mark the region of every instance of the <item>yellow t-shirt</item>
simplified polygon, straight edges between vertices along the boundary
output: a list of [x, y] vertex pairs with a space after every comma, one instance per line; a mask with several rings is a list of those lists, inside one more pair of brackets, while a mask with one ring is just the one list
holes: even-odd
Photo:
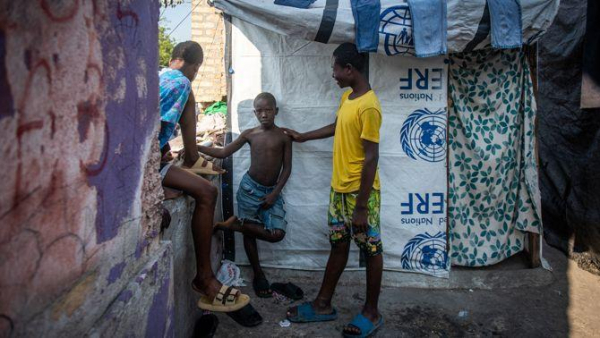
[[[355, 192], [359, 190], [361, 182], [361, 177], [365, 156], [362, 139], [378, 143], [380, 136], [379, 131], [382, 123], [381, 108], [378, 98], [372, 90], [357, 98], [353, 99], [347, 98], [353, 91], [349, 90], [343, 94], [337, 114], [337, 120], [334, 138], [333, 153], [333, 169], [331, 185], [334, 191], [344, 193]], [[377, 169], [373, 185], [374, 189], [380, 190], [379, 174]]]

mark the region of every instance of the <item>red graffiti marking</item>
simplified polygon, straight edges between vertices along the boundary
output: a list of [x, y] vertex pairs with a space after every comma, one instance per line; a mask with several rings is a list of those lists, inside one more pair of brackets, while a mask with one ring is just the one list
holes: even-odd
[[38, 125], [42, 121], [36, 121], [28, 123], [24, 123], [22, 120], [23, 111], [29, 97], [32, 84], [35, 75], [40, 68], [46, 69], [46, 77], [50, 93], [52, 89], [51, 82], [52, 79], [50, 66], [47, 60], [41, 59], [33, 66], [27, 77], [25, 85], [25, 91], [18, 105], [19, 114], [17, 114], [17, 143], [16, 147], [17, 159], [17, 168], [15, 182], [15, 188], [13, 198], [12, 209], [14, 209], [18, 206], [21, 196], [26, 196], [29, 192], [21, 192], [22, 170], [23, 167], [21, 150], [22, 144], [21, 140], [24, 133], [30, 130], [37, 129]]
[[55, 125], [56, 117], [56, 116], [52, 110], [51, 109], [48, 113], [51, 119], [51, 139], [53, 139], [56, 129]]
[[139, 18], [137, 14], [133, 11], [129, 9], [121, 9], [121, 5], [122, 4], [118, 3], [117, 12], [116, 14], [118, 19], [121, 21], [126, 17], [130, 17], [135, 21], [135, 25], [138, 26], [139, 24]]
[[52, 21], [57, 22], [66, 22], [70, 20], [75, 16], [78, 11], [79, 7], [79, 0], [74, 0], [74, 2], [70, 9], [66, 11], [64, 15], [58, 15], [54, 13], [52, 9], [47, 0], [40, 0], [40, 5], [44, 12]]
[[[87, 101], [81, 102], [77, 105], [78, 113], [78, 129], [80, 138], [80, 142], [84, 142], [87, 138], [87, 134], [89, 129], [90, 124], [101, 116], [101, 113], [98, 108], [97, 98], [94, 96]], [[80, 168], [89, 176], [96, 176], [100, 174], [104, 168], [106, 164], [108, 156], [109, 140], [109, 133], [108, 124], [104, 120], [104, 125], [105, 141], [102, 153], [101, 158], [96, 164], [85, 164], [80, 160]], [[100, 73], [99, 67], [90, 64], [89, 69], [95, 69]]]
[[[52, 170], [51, 179], [45, 194], [45, 196], [42, 201], [42, 205], [46, 208], [50, 208], [53, 202], [53, 197], [57, 196], [61, 190], [63, 183], [63, 172], [58, 169], [59, 160], [57, 159], [52, 166]], [[60, 218], [64, 220], [64, 216]]]
[[42, 128], [44, 124], [42, 120], [37, 120], [35, 121], [29, 122], [18, 126], [17, 131], [17, 138], [19, 138], [20, 139], [23, 134], [32, 130], [40, 129]]
[[32, 82], [36, 73], [39, 67], [43, 67], [46, 71], [46, 78], [51, 92], [51, 86], [50, 86], [52, 78], [50, 65], [46, 59], [41, 59], [34, 65], [32, 69], [29, 73], [25, 85], [25, 91], [18, 105], [18, 109], [22, 112], [29, 97], [29, 94], [32, 86]]
[[[99, 88], [101, 91], [103, 80], [103, 76], [101, 68], [97, 64], [93, 63], [89, 63], [85, 71], [84, 78], [84, 82], [87, 83], [89, 76], [89, 70], [93, 70], [97, 72], [99, 79]], [[91, 54], [89, 57], [88, 55], [88, 59], [91, 58]]]
[[87, 134], [91, 123], [101, 115], [96, 104], [95, 99], [92, 99], [88, 101], [80, 102], [77, 106], [77, 112], [78, 124], [79, 138], [80, 142], [84, 142], [87, 138]]
[[100, 78], [102, 77], [102, 71], [99, 65], [98, 65], [94, 63], [89, 63], [87, 66], [86, 72], [89, 68], [90, 69], [96, 70]]
[[85, 164], [80, 159], [80, 166], [81, 170], [85, 172], [87, 176], [96, 176], [100, 174], [103, 170], [106, 165], [108, 157], [109, 143], [109, 133], [108, 124], [105, 123], [105, 141], [102, 154], [101, 159], [98, 163], [94, 164]]

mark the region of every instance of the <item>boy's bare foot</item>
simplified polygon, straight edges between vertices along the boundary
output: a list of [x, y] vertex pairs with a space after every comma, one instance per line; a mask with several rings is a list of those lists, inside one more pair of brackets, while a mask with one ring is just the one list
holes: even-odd
[[231, 216], [226, 220], [222, 222], [218, 222], [214, 224], [214, 229], [223, 230], [231, 230], [236, 231], [241, 224], [240, 225], [239, 219], [235, 216]]
[[216, 297], [220, 290], [222, 285], [217, 279], [213, 277], [208, 279], [204, 280], [197, 276], [192, 282], [192, 288], [197, 292], [205, 296], [212, 301]]
[[270, 284], [264, 275], [260, 276], [255, 276], [255, 277], [252, 284], [253, 284], [253, 288], [257, 296], [261, 298], [268, 298], [272, 297], [272, 291], [270, 288]]
[[165, 197], [163, 198], [166, 200], [173, 199], [183, 195], [183, 192], [179, 190], [177, 190], [163, 186], [164, 194]]
[[[374, 310], [374, 311], [363, 308], [362, 312], [361, 312], [363, 316], [373, 323], [373, 325], [377, 325], [381, 317], [380, 313], [376, 310]], [[344, 334], [360, 336], [362, 334], [366, 334], [362, 332], [361, 333], [361, 329], [351, 324], [348, 324], [344, 326], [343, 330]]]

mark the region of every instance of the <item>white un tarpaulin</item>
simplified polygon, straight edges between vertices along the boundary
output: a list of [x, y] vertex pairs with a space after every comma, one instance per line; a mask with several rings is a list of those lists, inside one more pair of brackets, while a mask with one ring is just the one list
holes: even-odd
[[[381, 101], [383, 118], [379, 163], [382, 191], [381, 226], [386, 269], [420, 272], [446, 277], [449, 269], [446, 248], [446, 134], [447, 70], [443, 57], [420, 59], [409, 57], [390, 57], [371, 53], [369, 73], [372, 86]], [[253, 113], [252, 101], [257, 94], [264, 91], [272, 92], [278, 100], [279, 114], [276, 119], [277, 125], [303, 131], [311, 130], [332, 123], [343, 92], [331, 77], [331, 55], [337, 45], [328, 45], [287, 37], [234, 18], [232, 36], [232, 79], [231, 116], [234, 139], [241, 131], [258, 125]], [[285, 239], [277, 244], [259, 242], [260, 261], [263, 266], [314, 270], [324, 269], [330, 248], [328, 240], [327, 211], [332, 165], [332, 138], [293, 145], [293, 172], [283, 192], [289, 225]], [[250, 163], [250, 148], [246, 145], [234, 155], [233, 173], [234, 195]], [[236, 233], [236, 263], [247, 263], [242, 237]], [[353, 244], [347, 268], [359, 268], [359, 251]]]
[[[355, 42], [355, 23], [350, 0], [317, 0], [306, 9], [277, 5], [271, 0], [214, 0], [215, 7], [234, 17], [249, 22], [273, 32], [303, 40], [314, 41], [321, 32], [327, 43], [338, 44], [344, 42]], [[447, 45], [449, 54], [482, 48], [490, 44], [490, 17], [487, 10], [486, 0], [447, 0]], [[378, 53], [389, 55], [414, 55], [414, 47], [412, 39], [412, 29], [413, 25], [408, 4], [402, 0], [381, 0]], [[558, 9], [560, 0], [519, 0], [523, 44], [532, 44], [549, 27]]]

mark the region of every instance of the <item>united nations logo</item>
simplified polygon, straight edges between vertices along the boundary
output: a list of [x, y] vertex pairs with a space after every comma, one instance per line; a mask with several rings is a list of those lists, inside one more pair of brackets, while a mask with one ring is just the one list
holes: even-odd
[[401, 263], [403, 269], [429, 273], [435, 275], [445, 274], [447, 269], [448, 257], [446, 250], [446, 236], [444, 232], [439, 232], [433, 236], [428, 233], [419, 234], [410, 240], [406, 245], [401, 256]]
[[414, 111], [414, 112], [408, 116], [401, 129], [400, 136], [400, 140], [403, 151], [411, 158], [417, 160], [418, 158], [430, 162], [438, 162], [446, 160], [446, 115], [444, 109], [432, 112], [425, 108]]
[[411, 17], [408, 5], [397, 6], [391, 7], [382, 12], [380, 16], [380, 23], [379, 34], [383, 35], [385, 39], [384, 45], [385, 51], [387, 55], [405, 55], [407, 54], [414, 55], [414, 45], [412, 33], [412, 24]]

